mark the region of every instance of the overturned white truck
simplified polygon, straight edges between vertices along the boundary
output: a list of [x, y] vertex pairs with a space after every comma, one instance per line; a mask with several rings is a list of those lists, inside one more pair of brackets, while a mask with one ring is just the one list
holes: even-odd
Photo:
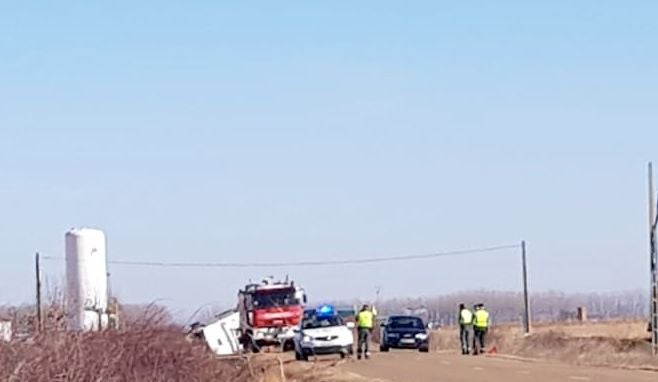
[[215, 321], [206, 325], [194, 324], [191, 329], [191, 334], [204, 340], [212, 351], [218, 355], [230, 355], [239, 353], [242, 349], [240, 342], [240, 313], [236, 310], [230, 310], [224, 312], [217, 316]]

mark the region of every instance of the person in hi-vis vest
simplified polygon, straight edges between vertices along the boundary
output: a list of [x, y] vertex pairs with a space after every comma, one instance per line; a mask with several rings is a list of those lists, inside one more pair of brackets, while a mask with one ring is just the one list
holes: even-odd
[[356, 317], [358, 334], [358, 339], [357, 358], [361, 359], [363, 353], [366, 359], [370, 358], [369, 344], [373, 328], [374, 327], [375, 315], [372, 310], [370, 310], [368, 305], [363, 305], [362, 309], [359, 312]]
[[474, 354], [476, 355], [484, 351], [486, 346], [485, 343], [486, 337], [490, 323], [490, 317], [488, 311], [485, 309], [484, 304], [477, 304], [475, 308], [473, 324], [474, 336], [473, 346], [474, 350]]
[[466, 308], [465, 304], [459, 304], [459, 315], [458, 319], [459, 321], [461, 350], [463, 355], [466, 355], [470, 353], [470, 333], [472, 329], [473, 325], [473, 314], [470, 309]]

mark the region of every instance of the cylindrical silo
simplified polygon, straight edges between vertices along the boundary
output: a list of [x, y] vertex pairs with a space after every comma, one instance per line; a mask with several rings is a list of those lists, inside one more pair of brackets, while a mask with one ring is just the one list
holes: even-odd
[[98, 330], [104, 328], [104, 316], [107, 310], [108, 298], [108, 288], [106, 254], [106, 242], [104, 233], [100, 230], [87, 228], [80, 228], [68, 231], [65, 236], [66, 252], [67, 306], [67, 313], [69, 320], [69, 328], [73, 330]]

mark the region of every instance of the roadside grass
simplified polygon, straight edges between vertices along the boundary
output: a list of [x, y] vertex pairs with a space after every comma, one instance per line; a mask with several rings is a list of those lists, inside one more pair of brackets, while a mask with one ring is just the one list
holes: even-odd
[[[489, 334], [488, 347], [495, 346], [498, 353], [528, 358], [544, 359], [584, 365], [637, 369], [658, 370], [658, 361], [652, 356], [645, 323], [641, 321], [613, 321], [572, 324], [541, 324], [534, 326], [531, 335], [525, 336], [519, 326], [493, 326]], [[448, 327], [432, 332], [432, 351], [459, 351], [459, 343], [458, 328]]]

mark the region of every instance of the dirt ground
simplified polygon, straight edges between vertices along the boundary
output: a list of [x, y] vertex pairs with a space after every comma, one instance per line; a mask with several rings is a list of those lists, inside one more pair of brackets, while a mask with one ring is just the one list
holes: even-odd
[[505, 382], [563, 382], [581, 381], [604, 382], [655, 382], [658, 378], [658, 374], [639, 370], [626, 370], [587, 366], [580, 366], [548, 361], [524, 361], [496, 356], [465, 356], [454, 353], [421, 353], [405, 350], [400, 350], [387, 353], [375, 353], [369, 361], [355, 361], [339, 366], [344, 369], [379, 382], [471, 382], [476, 381]]
[[346, 360], [341, 360], [331, 356], [321, 357], [305, 362], [295, 361], [291, 355], [287, 353], [285, 354], [260, 354], [253, 357], [250, 363], [252, 368], [251, 372], [254, 382], [367, 382], [372, 380], [344, 369], [343, 365], [352, 361]]
[[[473, 371], [486, 370], [489, 380], [526, 380], [531, 374], [536, 381], [571, 380], [581, 380], [614, 381], [618, 380], [639, 381], [658, 379], [658, 361], [651, 356], [645, 323], [640, 321], [620, 321], [614, 322], [575, 324], [542, 324], [534, 326], [531, 335], [525, 336], [519, 326], [501, 326], [492, 328], [489, 338], [490, 348], [496, 351], [486, 357], [464, 357], [459, 354], [458, 328], [442, 328], [432, 333], [432, 354], [424, 356], [416, 352], [393, 352], [389, 354], [375, 354], [371, 362], [342, 361], [321, 358], [319, 362], [301, 363], [290, 360], [285, 361], [286, 381], [343, 382], [387, 381], [434, 381], [438, 375], [446, 381], [473, 381]], [[263, 382], [284, 381], [281, 379], [271, 379]]]

